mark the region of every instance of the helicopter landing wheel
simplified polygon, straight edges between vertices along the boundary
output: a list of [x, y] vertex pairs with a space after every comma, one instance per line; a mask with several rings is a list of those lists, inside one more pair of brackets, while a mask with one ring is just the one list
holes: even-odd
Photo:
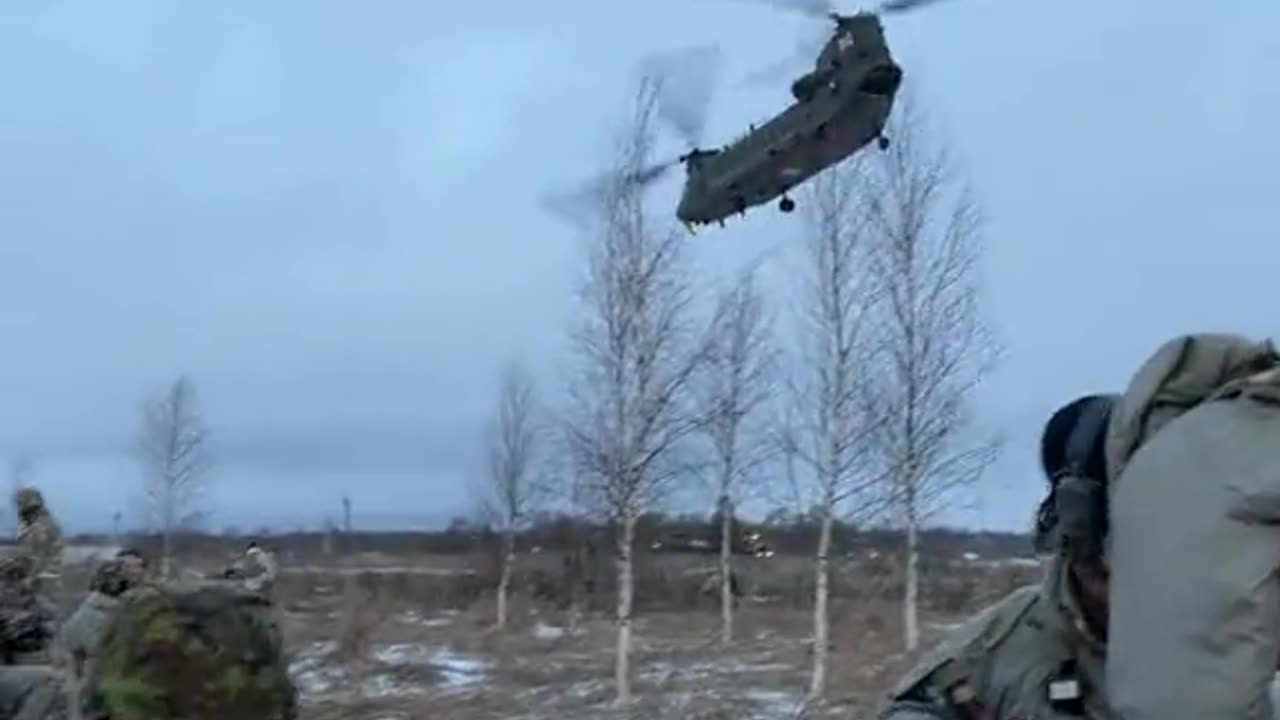
[[783, 197], [779, 203], [779, 210], [784, 213], [789, 213], [793, 212], [795, 208], [795, 204], [793, 200], [787, 197]]
[[882, 135], [877, 138], [877, 147], [882, 151], [888, 150], [890, 143], [889, 137]]

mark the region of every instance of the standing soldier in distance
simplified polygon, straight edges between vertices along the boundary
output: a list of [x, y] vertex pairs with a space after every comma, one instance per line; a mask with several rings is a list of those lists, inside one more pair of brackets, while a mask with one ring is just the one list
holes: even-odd
[[266, 550], [258, 545], [257, 541], [251, 541], [246, 548], [244, 555], [234, 563], [232, 567], [226, 572], [227, 576], [239, 579], [247, 590], [270, 597], [274, 589], [274, 584], [277, 574], [277, 566], [274, 557]]
[[15, 491], [14, 502], [18, 519], [16, 536], [18, 551], [30, 557], [34, 562], [34, 571], [42, 589], [48, 592], [55, 592], [61, 577], [64, 548], [61, 528], [50, 512], [40, 491], [34, 487], [24, 486]]

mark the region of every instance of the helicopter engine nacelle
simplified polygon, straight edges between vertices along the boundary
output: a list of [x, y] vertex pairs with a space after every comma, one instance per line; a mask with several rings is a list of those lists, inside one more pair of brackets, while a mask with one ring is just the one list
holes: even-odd
[[806, 102], [812, 99], [824, 85], [829, 82], [833, 73], [830, 69], [810, 72], [795, 80], [791, 86], [791, 92], [797, 101]]

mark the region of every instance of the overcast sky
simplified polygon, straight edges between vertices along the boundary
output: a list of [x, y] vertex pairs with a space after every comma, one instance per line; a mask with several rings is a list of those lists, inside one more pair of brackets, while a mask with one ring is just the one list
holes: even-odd
[[[139, 480], [129, 455], [142, 399], [184, 372], [194, 377], [216, 444], [215, 525], [317, 525], [351, 495], [359, 524], [427, 522], [464, 510], [478, 433], [504, 360], [518, 356], [554, 391], [582, 262], [574, 232], [540, 210], [539, 197], [594, 174], [642, 58], [693, 44], [718, 43], [727, 61], [706, 132], [710, 143], [728, 140], [787, 103], [788, 76], [773, 86], [746, 86], [737, 80], [788, 55], [815, 28], [808, 20], [740, 0], [486, 2], [221, 0], [4, 3], [0, 17], [0, 455], [34, 454], [37, 481], [70, 527], [107, 526], [114, 511], [135, 515]], [[947, 520], [997, 528], [1024, 528], [1040, 490], [1033, 443], [1048, 412], [1077, 393], [1119, 387], [1156, 343], [1187, 330], [1275, 333], [1274, 286], [1280, 269], [1275, 170], [1280, 164], [1280, 4], [1262, 0], [1218, 4], [957, 0], [888, 23], [889, 38], [918, 98], [971, 177], [988, 217], [988, 310], [1007, 347], [1007, 360], [980, 395], [982, 423], [1008, 435], [1008, 451], [990, 473], [974, 508]], [[799, 221], [768, 208], [690, 241], [704, 276], [719, 277], [794, 247]]]

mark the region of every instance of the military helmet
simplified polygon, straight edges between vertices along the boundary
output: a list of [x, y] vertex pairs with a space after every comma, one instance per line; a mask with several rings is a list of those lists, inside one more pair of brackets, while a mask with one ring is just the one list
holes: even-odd
[[1056, 550], [1066, 552], [1080, 561], [1092, 562], [1100, 558], [1107, 529], [1107, 486], [1106, 439], [1111, 413], [1119, 401], [1119, 396], [1099, 394], [1080, 397], [1056, 410], [1047, 422], [1042, 433], [1040, 451], [1042, 467], [1051, 491], [1038, 508], [1035, 523], [1034, 542], [1038, 552]]
[[90, 590], [110, 596], [119, 596], [129, 589], [133, 582], [130, 572], [125, 559], [117, 558], [102, 562], [96, 570], [90, 584]]
[[235, 717], [256, 720], [297, 720], [296, 691], [288, 674], [280, 638], [272, 618], [273, 608], [262, 598], [220, 585], [203, 584], [195, 586], [144, 586], [128, 591], [102, 635], [99, 658], [85, 679], [81, 696], [82, 714], [89, 720], [227, 720]]
[[1042, 433], [1040, 450], [1042, 469], [1046, 477], [1050, 479], [1066, 471], [1082, 473], [1101, 480], [1106, 477], [1105, 448], [1106, 427], [1111, 412], [1120, 398], [1116, 395], [1095, 394], [1080, 397], [1056, 410], [1047, 422]]
[[14, 496], [14, 502], [19, 511], [30, 511], [39, 509], [45, 507], [44, 501], [42, 495], [39, 490], [34, 487], [28, 486], [24, 486], [17, 489]]

